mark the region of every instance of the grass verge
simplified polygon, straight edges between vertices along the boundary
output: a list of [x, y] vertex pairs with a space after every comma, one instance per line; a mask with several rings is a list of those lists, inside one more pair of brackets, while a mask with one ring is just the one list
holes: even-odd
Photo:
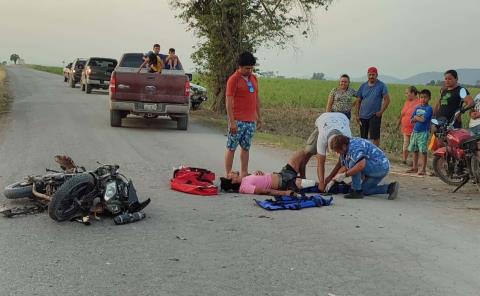
[[6, 82], [6, 72], [3, 66], [0, 66], [0, 116], [4, 113], [6, 113], [8, 108], [9, 99], [8, 96], [8, 92]]
[[46, 72], [59, 75], [63, 75], [63, 68], [61, 67], [46, 66], [38, 65], [34, 65], [30, 64], [29, 67], [34, 69], [37, 70]]

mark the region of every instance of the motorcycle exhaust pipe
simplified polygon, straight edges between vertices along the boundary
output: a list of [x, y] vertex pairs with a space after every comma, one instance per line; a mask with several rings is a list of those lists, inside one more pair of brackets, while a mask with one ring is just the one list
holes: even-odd
[[33, 183], [32, 189], [32, 193], [38, 198], [47, 202], [50, 202], [51, 201], [51, 197], [47, 195], [40, 193], [37, 191], [36, 192], [35, 183]]

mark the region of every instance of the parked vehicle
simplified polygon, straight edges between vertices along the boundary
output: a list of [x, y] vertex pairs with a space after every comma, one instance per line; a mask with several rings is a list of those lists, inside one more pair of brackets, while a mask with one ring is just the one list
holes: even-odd
[[71, 88], [75, 88], [76, 84], [80, 82], [81, 74], [81, 73], [84, 68], [86, 61], [85, 59], [78, 58], [74, 60], [70, 69], [71, 69], [69, 73], [68, 80], [68, 82]]
[[453, 128], [454, 121], [463, 113], [473, 108], [473, 106], [466, 109], [457, 111], [453, 119], [449, 121], [444, 119], [432, 119], [432, 123], [435, 128], [435, 135], [441, 146], [434, 151], [433, 166], [436, 175], [444, 182], [449, 185], [456, 186], [454, 192], [466, 184], [469, 180], [473, 180], [478, 185], [480, 181], [480, 135], [476, 135], [467, 129], [459, 129]]
[[[130, 213], [134, 215], [132, 221], [138, 220], [146, 216], [141, 211], [149, 204], [150, 198], [143, 202], [139, 202], [133, 183], [120, 173], [118, 165], [101, 164], [98, 168], [93, 171], [77, 175], [71, 178], [66, 182], [55, 192], [48, 208], [49, 217], [59, 222], [81, 217], [84, 223], [89, 223], [90, 214], [104, 214], [105, 212], [113, 215], [123, 217], [127, 214], [127, 220]], [[116, 224], [118, 220], [124, 223], [123, 219], [116, 219]]]
[[141, 116], [147, 119], [154, 118], [161, 116], [167, 116], [177, 121], [177, 128], [181, 130], [187, 130], [188, 126], [189, 116], [190, 80], [183, 70], [163, 70], [161, 74], [157, 73], [147, 73], [145, 68], [140, 73], [136, 73], [143, 62], [143, 53], [127, 53], [122, 56], [116, 69], [113, 71], [110, 82], [110, 121], [111, 125], [116, 127], [121, 126], [123, 118], [130, 114]]
[[4, 190], [4, 194], [7, 199], [14, 199], [27, 198], [32, 201], [32, 205], [20, 208], [16, 207], [3, 210], [2, 213], [9, 218], [17, 215], [43, 211], [47, 207], [56, 191], [69, 179], [73, 177], [74, 175], [85, 172], [85, 168], [79, 167], [72, 161], [70, 157], [57, 155], [54, 159], [60, 166], [62, 171], [46, 169], [46, 174], [42, 175], [28, 176], [23, 180], [6, 186]]
[[67, 82], [70, 74], [72, 63], [68, 63], [63, 69], [64, 82]]
[[200, 106], [203, 102], [207, 100], [207, 90], [206, 88], [196, 84], [192, 83], [190, 83], [190, 98], [191, 108], [192, 110], [196, 110], [200, 108]]
[[82, 91], [84, 91], [87, 93], [91, 93], [92, 89], [108, 89], [110, 78], [113, 71], [117, 64], [117, 60], [108, 58], [92, 57], [86, 61], [85, 66], [81, 73], [80, 86]]

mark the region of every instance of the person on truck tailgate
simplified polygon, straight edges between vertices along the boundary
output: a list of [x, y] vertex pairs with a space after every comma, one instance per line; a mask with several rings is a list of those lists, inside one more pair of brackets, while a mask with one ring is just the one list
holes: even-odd
[[155, 53], [151, 52], [152, 53], [149, 53], [146, 59], [142, 64], [139, 69], [137, 73], [139, 73], [143, 67], [147, 64], [148, 72], [151, 73], [161, 73], [164, 66], [164, 65], [160, 57], [158, 57]]
[[256, 63], [256, 58], [249, 52], [243, 52], [238, 59], [238, 68], [236, 72], [230, 76], [227, 82], [226, 95], [226, 105], [228, 120], [228, 132], [227, 149], [225, 155], [225, 169], [227, 177], [231, 173], [234, 156], [237, 146], [240, 145], [241, 149], [240, 153], [241, 167], [240, 173], [242, 177], [248, 174], [249, 151], [251, 144], [257, 125], [261, 123], [260, 104], [260, 98], [258, 92], [258, 82], [255, 75], [253, 75], [253, 70]]
[[169, 54], [166, 59], [165, 65], [165, 69], [177, 70], [181, 70], [180, 67], [180, 62], [178, 57], [175, 53], [175, 49], [174, 48], [170, 48], [169, 50]]

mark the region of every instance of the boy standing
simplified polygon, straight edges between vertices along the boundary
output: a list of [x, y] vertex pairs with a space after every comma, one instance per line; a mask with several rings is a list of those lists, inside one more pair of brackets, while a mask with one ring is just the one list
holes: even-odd
[[[420, 92], [420, 105], [416, 107], [415, 111], [413, 113], [411, 118], [411, 122], [414, 123], [414, 127], [410, 142], [408, 149], [409, 151], [414, 153], [413, 161], [413, 165], [411, 169], [406, 172], [408, 173], [418, 173], [418, 175], [425, 175], [426, 170], [427, 156], [427, 150], [428, 140], [430, 128], [430, 122], [432, 118], [433, 113], [433, 109], [428, 103], [430, 99], [431, 95], [431, 91], [425, 89]], [[422, 167], [420, 171], [418, 169], [418, 165], [419, 153], [423, 154], [422, 155]]]
[[258, 94], [258, 82], [255, 75], [253, 75], [253, 70], [256, 63], [256, 59], [251, 52], [243, 52], [238, 59], [238, 70], [230, 76], [227, 82], [226, 95], [226, 105], [228, 120], [228, 132], [227, 149], [225, 155], [225, 171], [227, 177], [231, 172], [236, 148], [239, 144], [241, 148], [240, 156], [241, 164], [240, 176], [244, 177], [248, 175], [248, 171], [249, 151], [257, 125], [261, 123], [260, 106], [260, 98]]

